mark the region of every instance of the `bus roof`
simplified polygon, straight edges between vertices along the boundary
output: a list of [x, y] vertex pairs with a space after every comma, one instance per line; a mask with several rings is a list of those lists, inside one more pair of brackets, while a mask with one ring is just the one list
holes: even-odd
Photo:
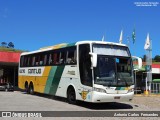
[[75, 46], [75, 43], [69, 43], [71, 44], [65, 43], [61, 43], [63, 44], [58, 44], [53, 46], [49, 46], [41, 48], [38, 50], [33, 51], [29, 52], [24, 52], [20, 55], [24, 55], [36, 53], [43, 52], [51, 50], [63, 48], [73, 46]]
[[76, 43], [77, 44], [75, 45], [88, 43], [95, 44], [93, 43], [98, 44], [106, 44], [113, 45], [124, 46], [128, 47], [124, 44], [123, 44], [112, 42], [102, 41], [98, 41], [94, 40], [96, 41], [80, 41]]
[[45, 47], [41, 48], [38, 50], [33, 51], [29, 52], [24, 52], [20, 55], [24, 55], [36, 53], [43, 52], [51, 50], [63, 48], [77, 45], [82, 44], [86, 44], [87, 43], [92, 44], [96, 43], [94, 44], [106, 44], [113, 45], [124, 46], [128, 47], [124, 44], [116, 43], [112, 42], [100, 41], [91, 41], [87, 40], [85, 41], [81, 41], [73, 43], [65, 43], [59, 44], [52, 46]]

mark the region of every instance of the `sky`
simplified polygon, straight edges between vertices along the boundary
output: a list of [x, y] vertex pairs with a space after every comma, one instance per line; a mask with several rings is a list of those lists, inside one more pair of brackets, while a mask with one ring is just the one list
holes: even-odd
[[[123, 28], [123, 43], [129, 45], [132, 55], [135, 55], [141, 57], [145, 54], [144, 46], [148, 32], [152, 41], [152, 56], [160, 55], [160, 0], [0, 0], [0, 42], [13, 42], [16, 49], [19, 49], [31, 51], [47, 46], [51, 46], [56, 44], [65, 43], [71, 43], [83, 40], [102, 40], [102, 37], [105, 36], [105, 41], [114, 42], [119, 42], [120, 33]], [[132, 36], [133, 29], [135, 29], [136, 39], [133, 45]], [[129, 38], [129, 44], [127, 39], [127, 38]]]

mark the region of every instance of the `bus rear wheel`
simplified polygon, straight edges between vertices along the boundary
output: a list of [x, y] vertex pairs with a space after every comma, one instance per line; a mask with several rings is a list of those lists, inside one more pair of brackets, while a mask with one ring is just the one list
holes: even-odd
[[29, 83], [25, 82], [25, 91], [28, 95], [29, 93], [29, 91], [28, 84]]
[[29, 86], [29, 92], [32, 96], [34, 93], [34, 88], [32, 84]]
[[76, 97], [75, 90], [73, 88], [69, 88], [67, 92], [67, 99], [69, 104], [76, 104]]

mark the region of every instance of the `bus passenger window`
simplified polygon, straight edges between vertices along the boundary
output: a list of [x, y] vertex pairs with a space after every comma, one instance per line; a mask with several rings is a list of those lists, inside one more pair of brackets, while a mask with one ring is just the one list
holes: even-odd
[[29, 56], [28, 57], [27, 66], [31, 66], [30, 65], [31, 60]]
[[41, 55], [40, 56], [39, 61], [39, 65], [42, 66], [43, 64], [43, 57], [45, 56]]
[[36, 54], [35, 61], [35, 66], [38, 66], [39, 64], [38, 60], [39, 58], [38, 54], [37, 56]]
[[53, 64], [52, 63], [52, 54], [49, 54], [49, 65]]
[[24, 67], [28, 66], [27, 65], [27, 56], [25, 56], [24, 59]]
[[23, 55], [20, 59], [20, 67], [24, 67], [24, 61], [25, 63], [24, 58], [24, 57]]
[[43, 61], [40, 61], [40, 65], [43, 65]]
[[60, 64], [64, 64], [65, 62], [65, 53], [63, 52], [60, 53], [60, 58], [59, 62]]
[[52, 64], [56, 65], [61, 63], [59, 63], [60, 59], [60, 53], [56, 51], [56, 53], [55, 51], [52, 55]]
[[44, 65], [47, 65], [47, 54], [45, 54], [44, 59]]
[[32, 59], [32, 66], [34, 66], [35, 62], [35, 56], [33, 56]]
[[75, 50], [76, 52], [75, 48], [76, 50], [75, 46], [74, 48], [72, 47], [68, 49], [66, 57], [66, 63], [69, 64], [75, 64], [76, 62], [76, 53]]
[[53, 64], [57, 64], [57, 53], [54, 53], [53, 56]]

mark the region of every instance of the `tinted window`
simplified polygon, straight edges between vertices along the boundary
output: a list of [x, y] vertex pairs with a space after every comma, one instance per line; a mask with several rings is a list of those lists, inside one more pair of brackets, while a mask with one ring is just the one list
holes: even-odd
[[85, 45], [80, 45], [79, 48], [79, 65], [80, 73], [81, 83], [88, 86], [92, 86], [92, 76], [91, 63], [91, 59], [89, 54], [90, 50], [90, 48], [89, 44], [83, 44]]
[[21, 56], [20, 62], [20, 66], [22, 67], [26, 67], [43, 66], [60, 65], [63, 65], [76, 64], [77, 60], [75, 59], [77, 58], [76, 55], [76, 47], [68, 47], [66, 48], [65, 48], [54, 50], [38, 53], [33, 54], [31, 55], [27, 55]]

